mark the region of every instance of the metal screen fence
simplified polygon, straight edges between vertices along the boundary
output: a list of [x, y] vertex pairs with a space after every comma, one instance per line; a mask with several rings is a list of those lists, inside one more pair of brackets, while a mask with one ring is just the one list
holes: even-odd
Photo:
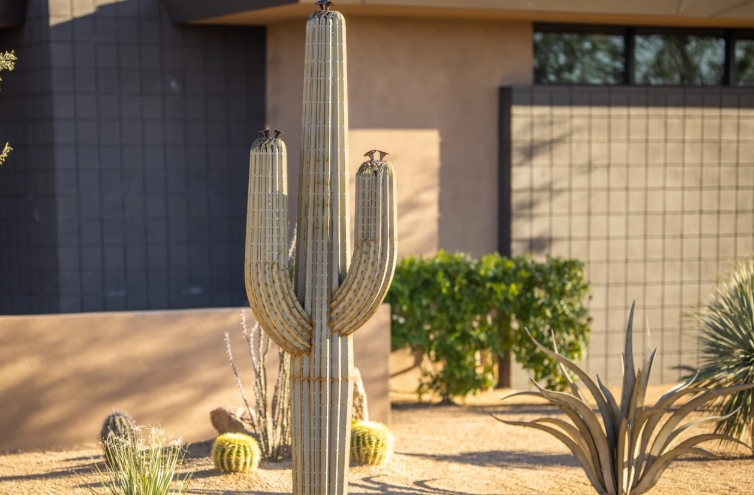
[[698, 365], [697, 327], [687, 314], [708, 300], [718, 279], [735, 260], [754, 251], [754, 91], [719, 88], [687, 88], [538, 86], [503, 90], [502, 113], [509, 116], [510, 229], [509, 238], [511, 254], [555, 255], [583, 259], [594, 290], [589, 309], [594, 320], [586, 364], [588, 370], [612, 385], [620, 381], [622, 340], [632, 299], [637, 301], [635, 328], [643, 330], [648, 319], [653, 347], [660, 346], [654, 373], [655, 382], [675, 382], [684, 372], [681, 367]]

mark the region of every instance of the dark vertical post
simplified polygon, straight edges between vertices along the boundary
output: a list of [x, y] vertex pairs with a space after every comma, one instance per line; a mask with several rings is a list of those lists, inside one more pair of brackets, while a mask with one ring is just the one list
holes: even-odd
[[[513, 87], [502, 87], [499, 91], [499, 109], [498, 140], [499, 145], [498, 182], [498, 252], [503, 256], [510, 257], [512, 253], [512, 183], [511, 179], [512, 169], [512, 121]], [[511, 388], [511, 358], [510, 351], [506, 350], [496, 356], [498, 367], [498, 380], [496, 388]], [[503, 316], [497, 315], [497, 321], [502, 322], [509, 321]]]
[[725, 36], [725, 52], [724, 71], [722, 83], [723, 86], [736, 86], [735, 49], [735, 45], [736, 35], [734, 30], [727, 30]]
[[635, 84], [635, 28], [627, 28], [624, 35], [624, 84], [629, 85]]
[[511, 217], [512, 213], [511, 198], [511, 167], [512, 155], [511, 116], [513, 96], [513, 87], [502, 87], [499, 91], [499, 109], [498, 140], [499, 146], [498, 169], [498, 252], [504, 256], [510, 256], [512, 236], [511, 231]]

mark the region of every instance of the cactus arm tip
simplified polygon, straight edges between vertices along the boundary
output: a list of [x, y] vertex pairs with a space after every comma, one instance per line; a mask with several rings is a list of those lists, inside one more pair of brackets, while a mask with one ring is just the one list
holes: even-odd
[[352, 264], [342, 286], [334, 293], [330, 308], [331, 329], [343, 335], [349, 335], [362, 326], [377, 310], [387, 294], [395, 270], [397, 245], [396, 226], [395, 174], [392, 164], [381, 159], [376, 161], [372, 155], [379, 152], [382, 158], [388, 154], [376, 150], [366, 153], [371, 158], [361, 166], [357, 174], [356, 187], [356, 214], [355, 247]]
[[[285, 143], [277, 137], [256, 140], [252, 147], [250, 161], [245, 268], [245, 286], [251, 309], [261, 326], [274, 342], [288, 353], [298, 355], [307, 352], [311, 347], [312, 326], [310, 317], [296, 299], [287, 269], [288, 263], [288, 217]], [[274, 226], [274, 234], [270, 235], [269, 222]], [[264, 133], [269, 136], [269, 128]]]

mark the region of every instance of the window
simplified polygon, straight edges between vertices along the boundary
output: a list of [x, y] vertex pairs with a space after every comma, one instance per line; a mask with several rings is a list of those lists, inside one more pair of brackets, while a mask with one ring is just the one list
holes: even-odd
[[620, 84], [624, 77], [624, 36], [604, 34], [548, 33], [539, 32], [534, 34], [534, 68], [535, 82], [542, 83]]
[[736, 85], [741, 86], [754, 86], [754, 39], [750, 40], [740, 39], [735, 42], [735, 76]]
[[635, 36], [634, 80], [636, 84], [655, 85], [683, 85], [706, 86], [722, 85], [725, 65], [725, 41], [723, 37], [700, 36], [689, 34], [650, 34]]
[[615, 85], [620, 84], [694, 86], [754, 86], [754, 32], [727, 30], [672, 29], [584, 26], [566, 26], [542, 24], [534, 26], [534, 79], [536, 84], [572, 84]]

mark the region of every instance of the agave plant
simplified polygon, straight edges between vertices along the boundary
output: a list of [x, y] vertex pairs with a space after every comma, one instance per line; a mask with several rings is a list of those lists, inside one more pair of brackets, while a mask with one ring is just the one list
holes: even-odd
[[[754, 382], [754, 256], [745, 261], [737, 264], [728, 281], [720, 284], [708, 306], [695, 315], [701, 326], [700, 343], [702, 358], [702, 367], [699, 372], [698, 383], [704, 386], [713, 387], [728, 386]], [[715, 432], [735, 437], [743, 440], [748, 432], [750, 444], [754, 446], [754, 390], [750, 389], [741, 391], [716, 401], [712, 408], [715, 413], [728, 417], [716, 425]]]
[[[652, 489], [672, 461], [685, 454], [697, 454], [706, 458], [718, 457], [697, 446], [705, 441], [720, 440], [747, 446], [735, 438], [717, 433], [699, 434], [675, 443], [680, 435], [699, 425], [724, 420], [728, 416], [717, 416], [697, 419], [681, 425], [685, 418], [699, 407], [715, 399], [747, 389], [754, 388], [754, 384], [733, 386], [720, 389], [709, 389], [692, 386], [696, 376], [668, 391], [653, 405], [645, 404], [646, 393], [656, 349], [646, 355], [642, 368], [636, 370], [633, 357], [633, 324], [634, 306], [632, 306], [626, 333], [622, 391], [619, 403], [598, 377], [596, 383], [573, 362], [537, 342], [538, 348], [558, 363], [569, 384], [571, 393], [561, 393], [549, 391], [534, 383], [538, 391], [519, 392], [508, 397], [525, 395], [541, 397], [562, 410], [573, 423], [556, 418], [543, 418], [530, 421], [507, 421], [497, 418], [501, 422], [511, 425], [529, 427], [549, 433], [564, 443], [577, 459], [594, 488], [600, 495], [640, 495]], [[597, 405], [598, 414], [590, 406], [580, 386], [570, 378], [567, 369], [574, 373], [593, 397]], [[671, 407], [686, 397], [690, 398], [671, 412]]]

